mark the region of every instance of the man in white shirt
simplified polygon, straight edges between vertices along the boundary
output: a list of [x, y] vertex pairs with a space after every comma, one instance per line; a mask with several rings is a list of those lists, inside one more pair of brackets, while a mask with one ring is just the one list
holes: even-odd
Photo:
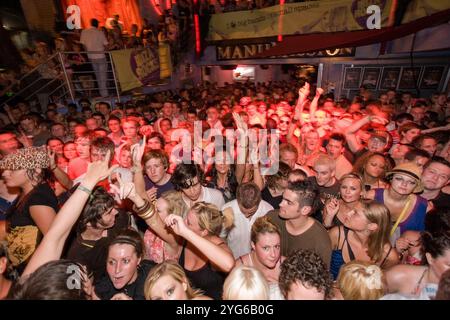
[[88, 53], [88, 56], [92, 64], [97, 80], [99, 88], [100, 95], [104, 97], [108, 96], [107, 83], [107, 71], [108, 67], [106, 58], [105, 54], [100, 52], [104, 52], [107, 45], [108, 45], [108, 41], [105, 36], [103, 32], [98, 29], [98, 20], [94, 19], [91, 19], [91, 27], [87, 29], [82, 30], [80, 38], [80, 42], [84, 45], [87, 51], [98, 52], [100, 53]]
[[232, 251], [235, 259], [247, 254], [251, 251], [251, 241], [250, 237], [251, 233], [251, 228], [256, 219], [265, 215], [274, 208], [271, 205], [265, 201], [261, 199], [261, 193], [257, 185], [250, 182], [242, 184], [237, 188], [236, 199], [225, 204], [222, 209], [224, 214], [231, 210], [234, 218], [233, 225], [227, 235], [227, 231], [223, 231], [222, 235], [227, 241], [228, 245]]
[[202, 186], [203, 178], [204, 174], [198, 165], [191, 163], [193, 164], [179, 163], [176, 167], [171, 179], [176, 189], [182, 192], [182, 197], [187, 206], [190, 208], [196, 203], [202, 201], [216, 205], [218, 209], [222, 208], [225, 203], [222, 193], [218, 190]]

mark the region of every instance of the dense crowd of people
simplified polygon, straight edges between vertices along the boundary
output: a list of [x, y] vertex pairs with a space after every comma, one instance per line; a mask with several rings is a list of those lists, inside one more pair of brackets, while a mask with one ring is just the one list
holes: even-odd
[[363, 87], [355, 99], [337, 98], [301, 80], [296, 82], [234, 83], [219, 87], [213, 83], [203, 83], [194, 88], [160, 92], [113, 108], [105, 101], [94, 103], [85, 98], [68, 105], [49, 103], [41, 113], [23, 101], [1, 113], [0, 150], [0, 238], [4, 243], [0, 249], [0, 299], [150, 299], [351, 299], [449, 299], [450, 224], [449, 203], [450, 160], [448, 135], [450, 112], [448, 93], [437, 93], [426, 99], [415, 98], [411, 93], [391, 91], [378, 95]]

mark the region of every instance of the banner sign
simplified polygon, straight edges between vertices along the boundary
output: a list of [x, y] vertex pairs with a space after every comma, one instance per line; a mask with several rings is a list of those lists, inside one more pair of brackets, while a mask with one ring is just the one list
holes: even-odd
[[[263, 43], [245, 44], [216, 46], [216, 61], [232, 60], [255, 59], [260, 59], [258, 58], [252, 58], [257, 54], [269, 49], [277, 44], [277, 42], [272, 42], [268, 43]], [[337, 57], [354, 56], [355, 52], [355, 48], [341, 48], [339, 49], [325, 50], [306, 53], [295, 54], [282, 56], [271, 57], [268, 59], [293, 58], [310, 58]]]
[[[249, 11], [238, 11], [212, 15], [209, 26], [208, 41], [270, 37], [285, 35], [352, 31], [361, 30], [366, 30], [376, 16], [380, 16], [379, 27], [386, 28], [393, 0], [323, 0], [280, 5]], [[406, 23], [431, 14], [450, 8], [450, 2], [439, 0], [413, 0], [408, 6], [402, 23]]]
[[169, 46], [167, 45], [163, 45], [157, 50], [153, 48], [135, 49], [130, 49], [111, 51], [113, 61], [117, 78], [120, 84], [121, 92], [144, 86], [157, 81], [163, 78], [170, 77], [171, 71], [170, 50], [164, 46]]

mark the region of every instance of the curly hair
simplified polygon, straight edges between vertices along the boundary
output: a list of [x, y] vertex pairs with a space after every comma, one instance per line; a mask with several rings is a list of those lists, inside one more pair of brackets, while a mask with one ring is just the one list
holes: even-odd
[[330, 299], [332, 296], [332, 284], [333, 284], [331, 275], [326, 265], [318, 254], [312, 251], [300, 249], [288, 256], [281, 265], [281, 270], [279, 278], [279, 285], [282, 293], [286, 298], [292, 285], [298, 281], [305, 285], [316, 288], [319, 292], [323, 292], [325, 299]]

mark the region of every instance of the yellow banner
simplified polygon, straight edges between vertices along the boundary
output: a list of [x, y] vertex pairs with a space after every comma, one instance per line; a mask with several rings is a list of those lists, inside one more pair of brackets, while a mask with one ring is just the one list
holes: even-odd
[[367, 8], [371, 5], [377, 5], [380, 9], [381, 21], [381, 27], [385, 27], [388, 21], [392, 0], [325, 0], [279, 5], [257, 10], [233, 12], [212, 15], [210, 22], [208, 40], [218, 40], [272, 37], [280, 34], [284, 35], [347, 31], [367, 29], [366, 23], [367, 19], [371, 14], [367, 14]]
[[[368, 29], [367, 21], [373, 22], [372, 17], [375, 11], [366, 11], [372, 5], [378, 6], [380, 15], [380, 27], [386, 27], [388, 22], [393, 0], [323, 0], [279, 5], [257, 10], [232, 12], [212, 15], [210, 22], [208, 40], [213, 41], [233, 39], [243, 39], [265, 37], [274, 37], [280, 34], [284, 35], [318, 33], [352, 31]], [[407, 23], [418, 19], [450, 8], [450, 1], [434, 0], [413, 0], [408, 5], [407, 10], [401, 23]]]
[[160, 71], [160, 78], [163, 79], [168, 78], [171, 76], [172, 70], [171, 60], [170, 47], [168, 44], [160, 44], [159, 47], [159, 51]]
[[116, 50], [111, 52], [117, 78], [122, 92], [144, 86], [164, 78], [170, 77], [171, 73], [171, 65], [170, 50], [168, 44], [161, 44], [157, 50], [152, 48]]

